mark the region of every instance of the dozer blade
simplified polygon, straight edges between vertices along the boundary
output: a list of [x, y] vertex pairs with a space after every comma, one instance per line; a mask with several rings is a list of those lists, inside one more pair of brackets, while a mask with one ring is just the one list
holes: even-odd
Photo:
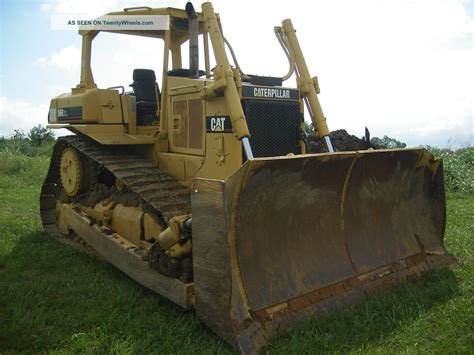
[[195, 181], [192, 194], [195, 306], [198, 317], [216, 332], [244, 353], [258, 352], [266, 343], [268, 338], [307, 314], [314, 314], [359, 300], [365, 295], [384, 290], [422, 275], [430, 270], [452, 264], [456, 259], [444, 249], [445, 205], [442, 162], [423, 149], [348, 152], [250, 160], [225, 181], [199, 179]]

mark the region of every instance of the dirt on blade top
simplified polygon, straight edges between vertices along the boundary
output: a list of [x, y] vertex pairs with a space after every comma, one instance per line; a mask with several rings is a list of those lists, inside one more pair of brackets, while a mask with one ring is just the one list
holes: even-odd
[[[336, 152], [337, 151], [349, 151], [366, 150], [370, 148], [375, 149], [380, 149], [380, 147], [372, 144], [364, 139], [359, 138], [353, 135], [350, 135], [346, 130], [342, 129], [333, 131], [330, 134], [331, 141]], [[311, 135], [307, 137], [308, 144], [310, 153], [323, 153], [327, 152], [327, 148], [324, 139]]]

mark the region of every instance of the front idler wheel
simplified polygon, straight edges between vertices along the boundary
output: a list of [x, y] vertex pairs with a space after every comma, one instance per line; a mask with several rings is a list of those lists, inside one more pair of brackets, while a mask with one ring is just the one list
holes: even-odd
[[75, 149], [71, 147], [66, 147], [61, 154], [59, 170], [60, 168], [60, 180], [62, 188], [65, 194], [69, 197], [74, 197], [78, 195], [84, 191], [86, 183], [84, 173], [84, 165], [79, 152]]

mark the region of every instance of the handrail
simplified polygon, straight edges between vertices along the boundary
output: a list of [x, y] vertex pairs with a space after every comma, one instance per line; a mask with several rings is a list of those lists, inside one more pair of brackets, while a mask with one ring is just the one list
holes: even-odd
[[170, 90], [176, 91], [181, 89], [194, 88], [192, 87], [197, 88], [199, 87], [196, 85], [183, 85], [185, 86], [181, 86], [170, 88]]
[[124, 8], [124, 12], [127, 12], [133, 10], [148, 10], [148, 11], [152, 10], [152, 8], [147, 6], [137, 6], [139, 7], [134, 7]]
[[122, 89], [122, 93], [121, 91], [120, 95], [123, 95], [125, 91], [125, 90], [124, 86], [112, 86], [114, 87], [110, 87], [106, 88], [109, 90], [116, 89]]

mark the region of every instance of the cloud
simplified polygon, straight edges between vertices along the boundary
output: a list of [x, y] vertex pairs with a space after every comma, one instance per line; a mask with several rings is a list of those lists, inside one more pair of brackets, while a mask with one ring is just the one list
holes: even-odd
[[46, 125], [49, 105], [45, 104], [39, 105], [34, 105], [28, 102], [10, 100], [6, 97], [0, 95], [0, 130], [1, 134], [7, 134], [12, 133], [16, 129], [20, 129], [28, 132], [33, 126], [40, 124]]
[[[302, 48], [312, 75], [318, 75], [322, 92], [320, 98], [330, 129], [344, 128], [357, 135], [362, 135], [364, 126], [368, 126], [373, 135], [381, 136], [385, 134], [415, 144], [445, 144], [449, 138], [462, 140], [473, 135], [474, 67], [474, 51], [472, 41], [474, 22], [472, 14], [467, 13], [466, 1], [450, 0], [405, 0], [386, 2], [375, 0], [354, 1], [344, 0], [307, 2], [295, 0], [290, 5], [287, 1], [275, 0], [271, 3], [242, 0], [237, 8], [225, 0], [213, 0], [214, 7], [220, 14], [225, 34], [233, 46], [243, 70], [251, 74], [283, 75], [287, 69], [286, 59], [274, 37], [273, 28], [286, 18], [292, 18]], [[131, 81], [133, 68], [151, 68], [161, 77], [162, 49], [156, 40], [102, 33], [94, 40], [92, 61], [94, 77], [99, 87], [119, 85], [127, 86]], [[54, 95], [64, 92], [79, 81], [80, 50], [75, 47], [70, 46], [38, 59], [35, 64], [50, 73], [48, 85], [60, 89]], [[128, 6], [143, 5], [142, 0], [78, 1], [68, 0], [47, 0], [42, 6], [44, 15], [90, 11], [96, 16]], [[163, 1], [146, 3], [151, 7], [171, 6], [183, 9], [186, 1]], [[286, 85], [292, 86], [296, 83], [292, 78]], [[55, 77], [56, 69], [61, 70], [62, 75]]]
[[76, 70], [80, 67], [81, 55], [81, 51], [76, 47], [72, 46], [68, 46], [54, 53], [48, 57], [40, 57], [32, 64], [44, 67], [51, 67], [62, 70], [67, 71]]

